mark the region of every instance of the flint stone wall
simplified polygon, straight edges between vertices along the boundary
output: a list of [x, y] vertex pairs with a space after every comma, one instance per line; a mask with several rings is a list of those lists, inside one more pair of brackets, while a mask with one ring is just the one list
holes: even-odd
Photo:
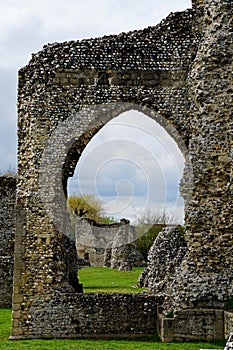
[[147, 287], [150, 291], [156, 293], [154, 294], [164, 293], [169, 282], [172, 276], [176, 273], [177, 269], [180, 265], [187, 251], [187, 244], [184, 238], [184, 234], [179, 228], [171, 227], [165, 228], [159, 233], [149, 251], [148, 258], [148, 266], [143, 272], [139, 279], [138, 284], [142, 287]]
[[12, 303], [13, 283], [13, 271], [14, 261], [13, 256], [1, 256], [0, 259], [0, 286], [1, 284], [0, 293], [0, 308], [10, 308], [12, 307]]
[[[46, 295], [52, 300], [57, 289], [65, 293], [60, 302], [65, 304], [69, 293], [75, 295], [76, 285], [67, 270], [69, 251], [64, 243], [68, 237], [72, 239], [66, 209], [66, 186], [68, 177], [72, 175], [82, 150], [99, 129], [113, 118], [128, 110], [137, 109], [160, 123], [174, 138], [184, 153], [186, 164], [181, 190], [185, 203], [185, 237], [189, 249], [171, 286], [165, 308], [192, 308], [197, 300], [216, 301], [216, 305], [222, 304], [227, 296], [232, 294], [232, 148], [233, 121], [232, 110], [232, 0], [205, 0], [193, 2], [193, 9], [170, 15], [157, 26], [119, 35], [87, 40], [48, 44], [38, 53], [34, 55], [28, 65], [19, 71], [18, 104], [18, 170], [16, 247], [15, 258], [12, 335], [14, 339], [18, 337], [30, 337], [35, 326], [34, 319], [30, 320], [32, 329], [24, 322], [32, 311], [32, 303], [37, 297], [41, 303]], [[53, 322], [48, 329], [43, 323], [43, 318], [37, 318], [41, 336], [46, 332], [54, 335]], [[58, 318], [66, 315], [65, 309], [59, 309]], [[190, 160], [193, 170], [193, 177], [190, 183]], [[190, 153], [191, 159], [186, 151], [186, 147]], [[175, 127], [177, 134], [171, 126]]]
[[146, 264], [142, 255], [136, 248], [133, 243], [136, 239], [136, 234], [134, 226], [130, 225], [129, 220], [125, 220], [121, 220], [121, 224], [118, 229], [113, 241], [108, 244], [105, 251], [104, 258], [104, 265], [112, 268], [116, 268], [119, 270], [132, 270], [133, 267], [142, 267]]
[[16, 221], [16, 212], [15, 208], [16, 198], [16, 178], [7, 176], [0, 176], [0, 287], [0, 308], [8, 308], [12, 306], [13, 279], [14, 241]]
[[136, 248], [133, 244], [127, 244], [118, 247], [114, 247], [114, 245], [111, 249], [110, 266], [112, 268], [116, 268], [119, 270], [132, 270], [133, 267], [145, 267], [146, 263], [142, 255]]
[[145, 266], [145, 261], [134, 245], [130, 243], [135, 241], [136, 237], [135, 228], [129, 224], [129, 220], [121, 219], [120, 223], [115, 223], [107, 225], [103, 224], [99, 224], [87, 219], [77, 218], [76, 221], [76, 231], [75, 236], [76, 246], [78, 257], [84, 259], [88, 256], [88, 259], [91, 266], [105, 266], [113, 268], [117, 268], [126, 270], [130, 270], [134, 267], [138, 267]]
[[[75, 167], [83, 149], [99, 129], [114, 117], [128, 110], [138, 109], [162, 124], [170, 134], [173, 130], [168, 124], [175, 125], [181, 136], [177, 140], [181, 145], [188, 140], [189, 126], [187, 115], [188, 99], [186, 85], [186, 79], [191, 62], [197, 50], [198, 34], [192, 32], [193, 10], [188, 10], [181, 13], [172, 14], [158, 25], [138, 31], [94, 39], [61, 43], [48, 44], [38, 53], [33, 55], [32, 60], [19, 73], [18, 106], [18, 191], [17, 208], [18, 212], [16, 238], [17, 251], [15, 255], [14, 288], [15, 293], [13, 299], [14, 306], [12, 335], [15, 339], [19, 336], [30, 337], [30, 332], [22, 321], [30, 313], [31, 300], [42, 295], [50, 295], [52, 300], [53, 291], [57, 289], [72, 293], [79, 288], [67, 272], [67, 261], [69, 254], [64, 244], [67, 236], [74, 240], [70, 233], [69, 221], [66, 215], [66, 186], [68, 177], [73, 175]], [[103, 103], [107, 108], [99, 112], [97, 107]]]
[[[156, 334], [157, 316], [157, 309], [158, 301], [155, 296], [143, 294], [98, 293], [77, 294], [61, 294], [57, 292], [51, 299], [49, 295], [44, 296], [33, 299], [27, 318], [22, 321], [22, 326], [30, 338], [110, 338], [135, 337], [147, 334]], [[17, 339], [25, 338], [25, 334], [23, 334]]]
[[188, 76], [188, 85], [190, 96], [190, 125], [192, 132], [189, 144], [189, 151], [192, 159], [193, 177], [193, 194], [190, 201], [186, 203], [186, 217], [185, 221], [186, 229], [185, 239], [188, 245], [188, 253], [182, 263], [178, 272], [170, 286], [168, 294], [173, 295], [169, 302], [176, 308], [194, 308], [198, 300], [207, 304], [209, 300], [215, 301], [215, 308], [223, 307], [227, 296], [232, 296], [233, 290], [233, 276], [232, 272], [233, 258], [233, 171], [233, 108], [232, 78], [233, 64], [233, 35], [232, 31], [233, 21], [233, 10], [232, 1], [207, 1], [203, 2], [202, 38], [199, 45], [198, 51]]

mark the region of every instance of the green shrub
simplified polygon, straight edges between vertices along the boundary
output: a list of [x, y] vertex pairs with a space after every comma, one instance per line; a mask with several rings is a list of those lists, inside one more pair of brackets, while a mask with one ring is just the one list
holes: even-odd
[[[158, 235], [165, 226], [166, 225], [160, 224], [153, 224], [149, 229], [149, 230], [135, 241], [136, 247], [138, 250], [143, 256], [145, 260], [147, 260], [148, 252], [154, 241]], [[138, 228], [137, 226], [136, 228], [137, 233], [139, 230], [139, 235], [141, 233], [142, 227]], [[145, 226], [144, 229], [145, 231]]]

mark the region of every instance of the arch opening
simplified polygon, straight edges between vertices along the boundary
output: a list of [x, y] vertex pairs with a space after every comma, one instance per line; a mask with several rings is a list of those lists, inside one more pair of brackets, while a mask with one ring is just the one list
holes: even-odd
[[[185, 156], [177, 143], [160, 124], [141, 111], [131, 109], [116, 116], [103, 126], [97, 128], [89, 133], [89, 140], [85, 134], [83, 138], [78, 140], [74, 146], [79, 147], [76, 152], [78, 156], [70, 162], [72, 166], [66, 192], [70, 195], [77, 194], [81, 196], [87, 194], [92, 194], [104, 203], [105, 213], [118, 220], [124, 217], [134, 222], [140, 214], [153, 210], [167, 211], [172, 220], [178, 215], [176, 224], [184, 222], [184, 204], [179, 192], [179, 184], [182, 178], [185, 164]], [[75, 153], [73, 149], [69, 156]], [[85, 145], [82, 140], [86, 140]]]
[[[108, 225], [89, 221], [78, 218], [74, 219], [73, 226], [75, 233], [76, 246], [79, 257], [85, 260], [85, 256], [89, 256], [88, 265], [99, 267], [105, 266], [123, 269], [122, 263], [112, 263], [113, 245], [122, 246], [119, 242], [119, 232], [123, 232], [121, 219], [125, 218], [128, 224], [127, 229], [127, 243], [134, 245], [138, 238], [148, 232], [151, 226], [156, 225], [157, 232], [162, 229], [164, 224], [175, 226], [184, 224], [184, 201], [179, 192], [179, 184], [183, 175], [185, 163], [185, 158], [179, 146], [162, 125], [143, 112], [135, 109], [130, 109], [116, 116], [103, 126], [96, 128], [95, 132], [89, 134], [90, 140], [79, 154], [79, 159], [75, 158], [76, 166], [72, 168], [73, 177], [69, 178], [67, 189], [68, 197], [74, 195], [85, 198], [86, 195], [93, 195], [103, 206], [103, 217], [113, 220], [108, 221]], [[147, 223], [142, 232], [140, 224], [143, 220]], [[146, 266], [146, 258], [142, 257], [143, 262], [138, 263], [142, 266]], [[85, 143], [80, 142], [79, 148]]]

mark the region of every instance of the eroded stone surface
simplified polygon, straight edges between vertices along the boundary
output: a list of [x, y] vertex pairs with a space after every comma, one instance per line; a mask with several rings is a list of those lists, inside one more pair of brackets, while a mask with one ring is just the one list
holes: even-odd
[[0, 307], [5, 308], [11, 307], [12, 303], [13, 279], [13, 266], [14, 242], [16, 214], [15, 208], [16, 188], [16, 177], [0, 176], [0, 287]]
[[[129, 220], [121, 220], [121, 225], [120, 225], [112, 243], [111, 250], [110, 255], [109, 253], [110, 260], [109, 262], [105, 261], [108, 265], [109, 263], [111, 268], [116, 268], [120, 270], [132, 270], [133, 267], [141, 267], [145, 266], [145, 262], [143, 257], [133, 244], [136, 238], [135, 227], [131, 226]], [[109, 251], [109, 245], [107, 248], [107, 254]]]
[[205, 304], [219, 305], [224, 304], [225, 296], [233, 294], [232, 251], [233, 247], [232, 182], [233, 176], [232, 168], [233, 136], [232, 100], [233, 40], [232, 27], [233, 9], [231, 1], [204, 1], [204, 15], [202, 25], [203, 34], [196, 57], [192, 65], [188, 78], [188, 85], [190, 96], [190, 127], [192, 131], [190, 139], [189, 150], [192, 160], [194, 179], [194, 187], [192, 199], [186, 205], [186, 238], [189, 250], [173, 282], [170, 292], [173, 297], [178, 308], [194, 307], [199, 300], [201, 307]]
[[141, 276], [139, 280], [139, 286], [150, 288], [148, 289], [155, 294], [162, 294], [166, 291], [167, 285], [171, 282], [171, 277], [175, 274], [177, 269], [180, 265], [187, 251], [187, 244], [184, 238], [184, 234], [182, 232], [179, 228], [173, 228], [169, 227], [163, 229], [158, 235], [150, 249], [148, 256], [148, 266]]

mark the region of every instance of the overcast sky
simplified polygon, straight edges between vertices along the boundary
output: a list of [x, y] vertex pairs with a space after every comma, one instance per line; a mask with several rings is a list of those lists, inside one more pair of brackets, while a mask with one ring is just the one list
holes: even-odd
[[158, 123], [137, 110], [132, 110], [122, 114], [107, 124], [94, 136], [85, 149], [78, 163], [75, 174], [69, 181], [69, 194], [81, 195], [87, 193], [91, 193], [103, 203], [108, 216], [112, 216], [118, 219], [125, 217], [135, 222], [139, 217], [151, 211], [162, 217], [165, 211], [168, 216], [176, 217], [181, 223], [183, 218], [183, 201], [179, 195], [178, 185], [183, 173], [184, 163], [184, 158], [176, 143]]
[[[1, 107], [0, 122], [0, 172], [16, 167], [16, 102], [17, 80], [17, 71], [29, 61], [32, 53], [39, 51], [47, 43], [81, 39], [119, 33], [155, 25], [172, 12], [184, 10], [191, 7], [191, 0], [169, 0], [165, 1], [155, 0], [63, 0], [0, 0], [0, 87], [1, 91], [0, 98]], [[126, 180], [125, 185], [129, 190]]]

